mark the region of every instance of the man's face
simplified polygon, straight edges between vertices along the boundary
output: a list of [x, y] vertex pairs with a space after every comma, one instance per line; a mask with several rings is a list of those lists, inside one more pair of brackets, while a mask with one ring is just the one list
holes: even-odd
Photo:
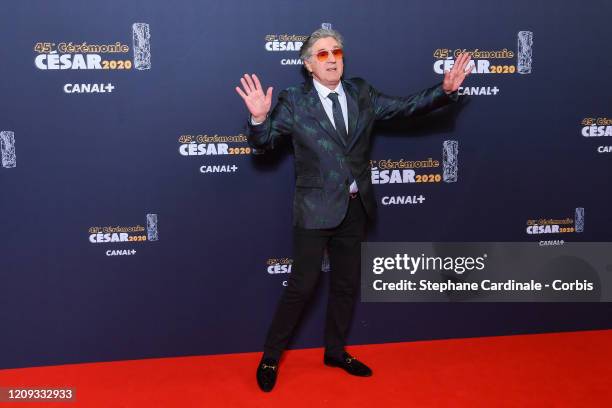
[[[340, 49], [339, 43], [332, 37], [326, 37], [318, 40], [314, 43], [311, 49], [311, 57], [305, 61], [306, 69], [311, 72], [314, 78], [323, 85], [333, 90], [338, 84], [343, 73], [343, 57], [336, 58], [331, 52], [335, 49]], [[323, 61], [319, 61], [317, 54], [322, 51], [328, 51], [328, 57]]]

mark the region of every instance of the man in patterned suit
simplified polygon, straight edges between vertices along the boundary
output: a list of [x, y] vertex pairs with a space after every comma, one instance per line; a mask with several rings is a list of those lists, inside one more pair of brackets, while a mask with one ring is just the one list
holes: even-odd
[[310, 36], [301, 48], [300, 57], [311, 78], [300, 86], [291, 87], [280, 92], [276, 106], [271, 111], [272, 87], [268, 88], [265, 94], [257, 76], [245, 74], [236, 90], [249, 109], [248, 141], [253, 148], [272, 149], [281, 138], [290, 137], [294, 148], [296, 181], [293, 205], [293, 266], [288, 284], [280, 300], [266, 338], [263, 355], [256, 373], [258, 384], [263, 391], [270, 391], [275, 385], [280, 357], [287, 345], [306, 303], [310, 299], [320, 274], [324, 247], [328, 248], [330, 263], [330, 290], [326, 316], [324, 364], [342, 368], [352, 375], [371, 376], [373, 370], [346, 352], [344, 348], [360, 283], [360, 246], [364, 238], [367, 219], [374, 217], [376, 203], [372, 188], [370, 170], [370, 139], [375, 121], [423, 114], [457, 100], [457, 90], [468, 73], [466, 68], [470, 59], [469, 54], [462, 54], [440, 84], [407, 97], [390, 97], [379, 92], [361, 78], [343, 80], [343, 41], [339, 33], [329, 29], [318, 29]]

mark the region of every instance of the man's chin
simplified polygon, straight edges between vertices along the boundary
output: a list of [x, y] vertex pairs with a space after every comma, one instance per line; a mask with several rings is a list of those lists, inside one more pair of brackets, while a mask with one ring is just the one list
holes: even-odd
[[335, 76], [331, 77], [326, 79], [326, 80], [329, 85], [333, 85], [336, 86], [340, 82], [341, 76]]
[[334, 75], [333, 77], [315, 77], [319, 83], [331, 89], [335, 88], [340, 82], [341, 76]]

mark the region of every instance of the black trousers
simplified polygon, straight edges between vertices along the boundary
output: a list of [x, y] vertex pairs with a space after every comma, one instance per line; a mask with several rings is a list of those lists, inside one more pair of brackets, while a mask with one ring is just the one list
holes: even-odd
[[287, 285], [281, 297], [267, 335], [264, 347], [264, 357], [279, 359], [286, 347], [306, 305], [312, 296], [320, 275], [324, 249], [328, 248], [330, 263], [330, 290], [328, 301], [324, 335], [325, 353], [331, 356], [340, 358], [343, 352], [360, 286], [360, 265], [361, 243], [365, 237], [366, 221], [366, 214], [358, 194], [357, 197], [349, 199], [347, 214], [340, 225], [331, 229], [306, 229], [294, 227], [293, 234], [293, 266]]

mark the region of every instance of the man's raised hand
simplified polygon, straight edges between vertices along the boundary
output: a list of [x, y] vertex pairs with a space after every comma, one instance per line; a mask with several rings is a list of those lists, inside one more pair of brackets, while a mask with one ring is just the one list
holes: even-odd
[[466, 76], [470, 75], [471, 69], [466, 71], [467, 66], [470, 60], [470, 56], [467, 52], [463, 52], [457, 58], [453, 67], [450, 71], [445, 71], [443, 83], [443, 88], [446, 93], [451, 93], [457, 90], [461, 85]]
[[240, 79], [243, 89], [237, 87], [235, 88], [237, 93], [242, 97], [253, 119], [257, 122], [263, 122], [271, 108], [272, 96], [273, 87], [269, 87], [264, 95], [264, 93], [260, 81], [254, 73], [252, 76], [246, 74]]

